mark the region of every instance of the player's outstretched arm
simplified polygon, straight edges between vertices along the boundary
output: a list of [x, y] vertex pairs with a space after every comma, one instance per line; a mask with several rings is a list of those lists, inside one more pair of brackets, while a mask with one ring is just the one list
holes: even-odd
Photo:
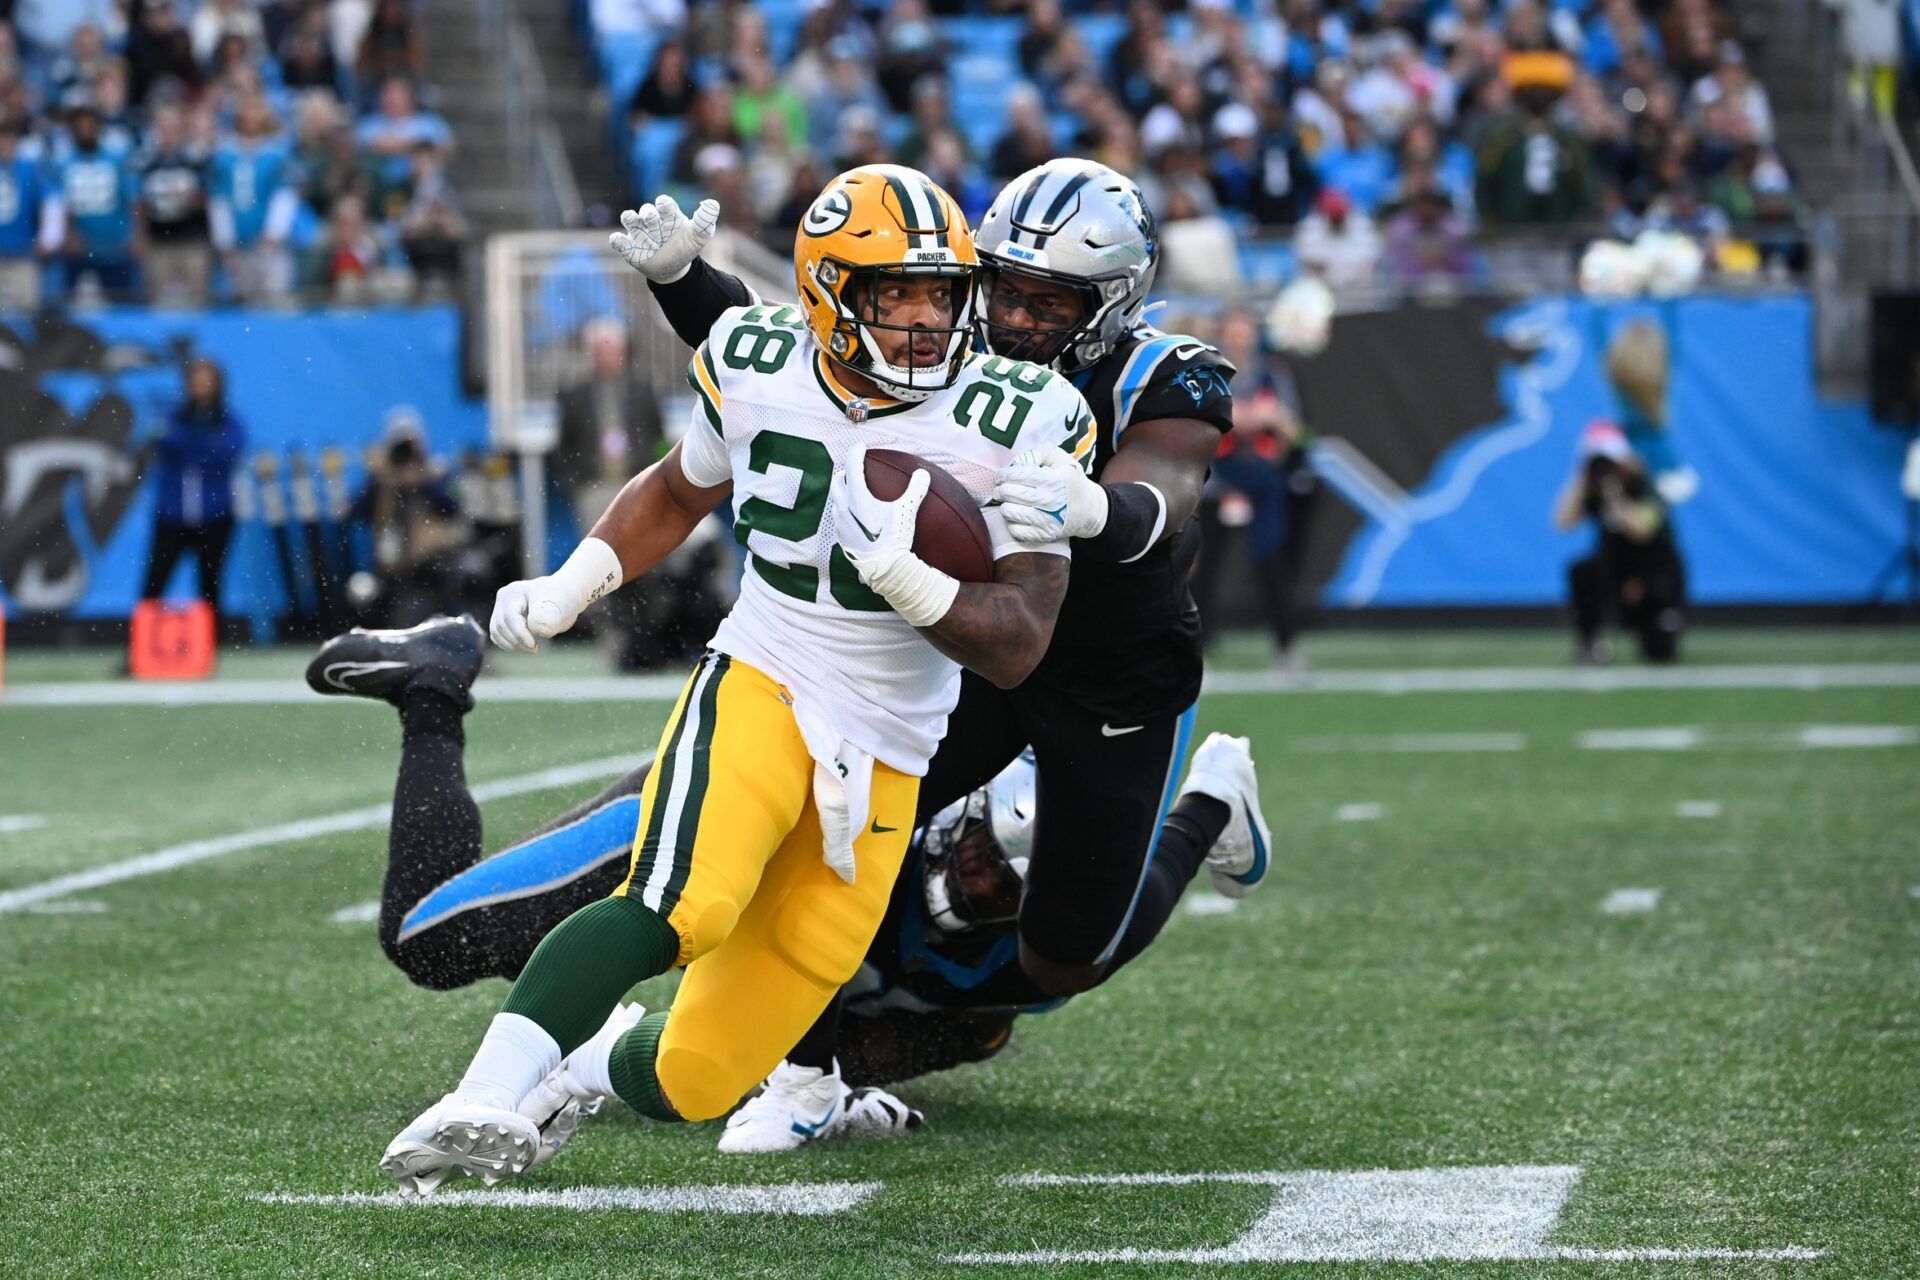
[[537, 650], [539, 640], [567, 631], [589, 604], [661, 563], [730, 492], [730, 481], [709, 487], [695, 484], [686, 471], [679, 443], [667, 455], [628, 482], [561, 568], [551, 575], [509, 584], [498, 593], [490, 627], [491, 638], [500, 648], [529, 652]]
[[1004, 516], [1016, 539], [1042, 544], [1065, 535], [1075, 539], [1075, 554], [1106, 563], [1131, 563], [1185, 524], [1197, 508], [1221, 434], [1214, 425], [1195, 419], [1159, 419], [1133, 424], [1097, 483], [1085, 475], [1080, 463], [1058, 448], [1035, 450], [1004, 471], [998, 490]]
[[610, 235], [611, 248], [648, 281], [651, 290], [676, 334], [690, 347], [698, 347], [725, 309], [753, 304], [760, 300], [739, 278], [711, 266], [700, 255], [716, 229], [721, 209], [717, 201], [704, 199], [691, 215], [684, 215], [671, 195], [662, 194], [638, 209], [622, 213], [622, 231]]

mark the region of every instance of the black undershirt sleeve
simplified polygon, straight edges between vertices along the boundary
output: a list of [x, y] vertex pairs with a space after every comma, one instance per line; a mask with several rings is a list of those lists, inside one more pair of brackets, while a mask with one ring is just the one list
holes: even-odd
[[723, 313], [731, 307], [752, 305], [758, 299], [739, 278], [714, 267], [703, 259], [695, 257], [685, 275], [670, 283], [649, 282], [649, 286], [669, 323], [683, 342], [697, 348]]

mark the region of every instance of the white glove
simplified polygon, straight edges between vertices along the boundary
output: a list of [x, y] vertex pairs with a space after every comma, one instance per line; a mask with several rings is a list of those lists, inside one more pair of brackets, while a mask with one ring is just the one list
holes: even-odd
[[621, 584], [625, 576], [615, 551], [603, 540], [589, 537], [580, 544], [560, 569], [551, 575], [509, 583], [498, 591], [488, 631], [496, 647], [511, 651], [537, 652], [539, 640], [568, 631], [587, 606]]
[[921, 560], [912, 549], [917, 514], [931, 484], [928, 472], [917, 468], [901, 497], [891, 502], [878, 498], [868, 489], [865, 479], [865, 445], [854, 449], [845, 470], [835, 474], [831, 490], [835, 508], [836, 537], [862, 582], [916, 627], [932, 626], [945, 616], [958, 592], [958, 581]]
[[995, 490], [1006, 524], [1016, 540], [1028, 543], [1054, 543], [1063, 538], [1095, 537], [1105, 528], [1109, 513], [1109, 497], [1103, 486], [1090, 479], [1076, 460], [1055, 445], [1023, 452], [999, 475]]
[[672, 283], [686, 274], [693, 260], [701, 254], [714, 232], [721, 209], [716, 200], [704, 199], [689, 218], [683, 215], [672, 195], [661, 194], [654, 201], [620, 215], [623, 231], [610, 234], [610, 245], [628, 265], [656, 284]]

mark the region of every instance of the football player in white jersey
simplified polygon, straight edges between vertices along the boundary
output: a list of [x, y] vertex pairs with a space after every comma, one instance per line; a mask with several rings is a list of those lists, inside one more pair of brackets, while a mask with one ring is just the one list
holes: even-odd
[[[976, 354], [972, 344], [973, 240], [957, 204], [921, 173], [895, 166], [866, 166], [835, 177], [805, 215], [795, 241], [800, 307], [735, 308], [722, 315], [691, 361], [695, 421], [671, 453], [630, 482], [558, 572], [501, 590], [490, 627], [495, 644], [524, 651], [570, 627], [584, 606], [655, 565], [731, 494], [750, 565], [739, 601], [721, 625], [671, 715], [643, 793], [630, 873], [614, 894], [569, 916], [534, 951], [460, 1083], [391, 1142], [381, 1167], [407, 1191], [428, 1192], [455, 1174], [495, 1181], [531, 1163], [540, 1135], [517, 1107], [541, 1082], [591, 1097], [615, 1096], [663, 1120], [717, 1118], [765, 1076], [856, 970], [882, 918], [913, 827], [918, 785], [958, 694], [961, 664], [1004, 688], [1020, 683], [1045, 653], [1068, 579], [1068, 543], [1014, 539], [996, 510], [984, 511], [994, 558], [994, 581], [962, 584], [912, 552], [914, 524], [929, 478], [917, 471], [899, 500], [879, 500], [865, 484], [865, 450], [880, 446], [919, 455], [950, 473], [984, 508], [1002, 470], [1027, 451], [1057, 448], [1085, 461], [1093, 450], [1092, 412], [1068, 381], [1039, 366]], [[687, 969], [671, 1010], [640, 1016], [617, 1004], [631, 986], [677, 965]]]

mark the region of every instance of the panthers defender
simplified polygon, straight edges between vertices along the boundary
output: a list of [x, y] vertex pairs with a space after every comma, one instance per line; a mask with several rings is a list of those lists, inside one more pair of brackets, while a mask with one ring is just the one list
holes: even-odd
[[[1001, 513], [1017, 538], [1072, 537], [1076, 568], [1049, 652], [1026, 683], [1010, 691], [969, 675], [920, 794], [923, 818], [978, 786], [1029, 744], [1037, 755], [1042, 806], [1019, 924], [1018, 965], [995, 972], [975, 994], [984, 1002], [1021, 1007], [1087, 990], [1144, 950], [1204, 860], [1222, 893], [1244, 896], [1266, 875], [1269, 848], [1246, 817], [1258, 801], [1251, 766], [1222, 778], [1222, 796], [1171, 796], [1170, 783], [1185, 748], [1202, 674], [1200, 627], [1186, 578], [1199, 541], [1193, 516], [1221, 433], [1231, 428], [1231, 363], [1208, 343], [1152, 329], [1143, 319], [1160, 252], [1153, 220], [1132, 180], [1090, 160], [1061, 159], [1022, 174], [997, 196], [979, 230], [978, 318], [987, 346], [1001, 355], [1048, 364], [1086, 394], [1098, 424], [1091, 480], [1062, 454], [1008, 470], [1000, 485]], [[724, 307], [753, 297], [742, 283], [699, 259], [720, 211], [711, 200], [684, 218], [669, 197], [624, 215], [612, 247], [645, 276], [677, 333], [692, 342]], [[824, 1023], [794, 1050], [791, 1061], [831, 1068], [832, 1026]], [[1230, 821], [1248, 838], [1219, 840]]]
[[[539, 1133], [516, 1108], [565, 1059], [570, 1076], [662, 1120], [721, 1116], [779, 1061], [856, 969], [881, 920], [913, 826], [919, 782], [958, 696], [962, 664], [1000, 687], [1021, 683], [1045, 653], [1067, 584], [1068, 541], [1015, 538], [998, 508], [985, 512], [994, 558], [992, 582], [959, 583], [912, 552], [915, 519], [930, 479], [918, 470], [896, 501], [875, 497], [864, 479], [868, 447], [898, 448], [938, 464], [985, 505], [1001, 472], [1024, 451], [1062, 447], [1086, 460], [1093, 450], [1091, 411], [1070, 383], [1044, 368], [972, 351], [973, 238], [956, 203], [920, 172], [895, 166], [864, 166], [835, 177], [801, 219], [794, 256], [800, 307], [735, 307], [716, 317], [690, 365], [696, 402], [691, 427], [663, 460], [631, 480], [557, 573], [501, 589], [489, 631], [498, 646], [528, 651], [567, 628], [590, 602], [654, 566], [731, 493], [749, 562], [742, 589], [674, 708], [642, 796], [630, 872], [614, 894], [567, 917], [531, 956], [458, 1086], [396, 1136], [381, 1164], [406, 1190], [429, 1191], [453, 1173], [496, 1179], [527, 1167]], [[673, 1006], [614, 1034], [596, 1035], [629, 987], [679, 964], [687, 968]]]
[[[611, 894], [625, 878], [648, 763], [622, 775], [593, 796], [488, 856], [481, 815], [465, 779], [465, 723], [486, 637], [470, 617], [437, 619], [403, 631], [351, 630], [324, 643], [306, 671], [315, 692], [383, 700], [398, 709], [403, 731], [378, 922], [380, 948], [419, 985], [444, 991], [487, 978], [515, 979], [546, 932], [574, 911]], [[786, 1122], [776, 1129], [765, 1123], [769, 1103], [757, 1098], [736, 1112], [719, 1141], [723, 1152], [782, 1150], [827, 1137], [898, 1135], [916, 1126], [921, 1114], [876, 1086], [992, 1057], [1007, 1044], [1017, 1010], [976, 1007], [971, 994], [992, 971], [1017, 962], [1014, 931], [1037, 812], [1033, 758], [1026, 752], [988, 784], [939, 812], [914, 834], [884, 922], [853, 981], [838, 1043], [841, 1071], [829, 1074], [790, 1064], [775, 1071], [780, 1087], [768, 1090]], [[543, 1156], [557, 1149], [602, 1099], [574, 1094], [563, 1071], [523, 1101], [521, 1111], [540, 1126]], [[1209, 791], [1247, 742], [1215, 734], [1198, 749], [1182, 794]], [[810, 1103], [797, 1127], [790, 1110], [796, 1097]], [[612, 1016], [623, 1030], [634, 1019], [629, 1005]]]

